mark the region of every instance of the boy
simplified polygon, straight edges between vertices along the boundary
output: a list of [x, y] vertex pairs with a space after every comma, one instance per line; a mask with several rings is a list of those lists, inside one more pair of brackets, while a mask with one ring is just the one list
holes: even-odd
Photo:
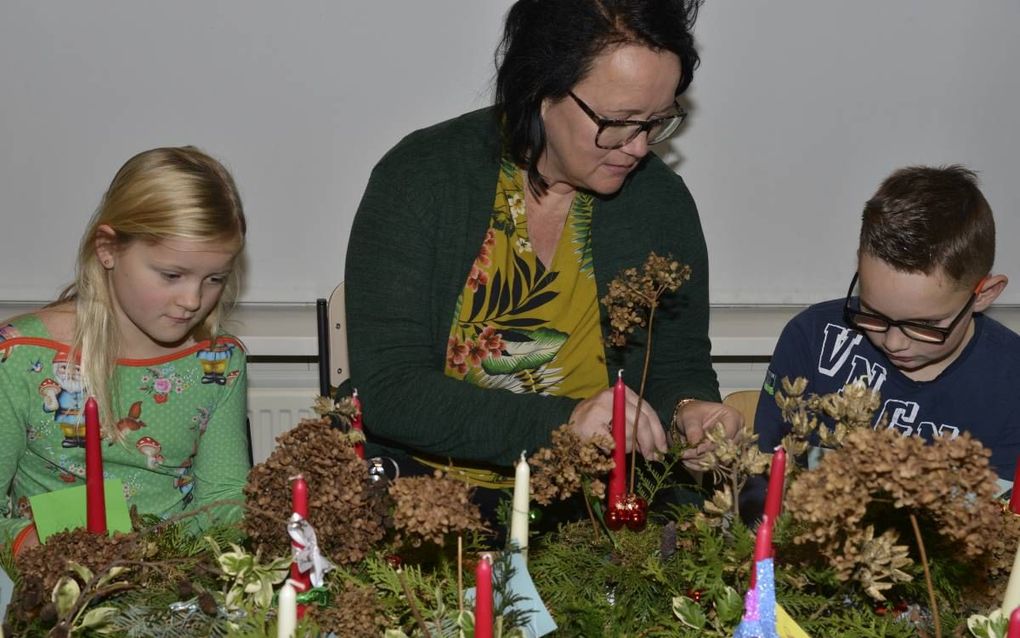
[[978, 188], [975, 174], [959, 165], [942, 168], [911, 167], [898, 170], [885, 180], [863, 211], [857, 269], [846, 297], [811, 306], [790, 321], [781, 335], [767, 373], [755, 419], [761, 449], [771, 451], [787, 431], [773, 397], [783, 378], [807, 377], [809, 393], [833, 393], [855, 379], [863, 379], [883, 400], [875, 417], [908, 436], [955, 436], [966, 430], [992, 450], [991, 466], [1003, 478], [1012, 480], [1020, 447], [1020, 336], [982, 314], [1007, 286], [1007, 276], [991, 274], [995, 247], [995, 229], [991, 209]]

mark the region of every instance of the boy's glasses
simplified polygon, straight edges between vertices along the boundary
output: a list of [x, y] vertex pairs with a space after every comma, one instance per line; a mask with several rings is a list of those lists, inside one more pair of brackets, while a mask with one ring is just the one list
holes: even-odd
[[906, 320], [902, 321], [894, 320], [875, 312], [868, 312], [860, 309], [859, 299], [855, 303], [852, 295], [860, 274], [855, 273], [850, 285], [844, 305], [844, 317], [846, 322], [852, 326], [867, 331], [885, 333], [892, 327], [897, 327], [909, 338], [926, 343], [943, 344], [959, 323], [966, 316], [973, 305], [984, 281], [979, 281], [967, 303], [948, 325], [944, 327], [933, 326], [925, 323]]
[[596, 114], [592, 108], [570, 91], [568, 93], [583, 111], [598, 127], [595, 142], [597, 147], [608, 150], [620, 148], [626, 145], [634, 139], [641, 133], [647, 131], [649, 145], [656, 144], [663, 141], [671, 136], [685, 119], [687, 115], [686, 111], [677, 105], [677, 113], [669, 116], [647, 120], [621, 120], [604, 118]]

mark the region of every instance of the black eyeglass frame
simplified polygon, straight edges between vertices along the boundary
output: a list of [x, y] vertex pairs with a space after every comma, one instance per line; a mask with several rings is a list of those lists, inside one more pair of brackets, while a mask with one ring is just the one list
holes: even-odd
[[[627, 145], [643, 132], [647, 132], [664, 122], [674, 121], [663, 129], [663, 133], [654, 140], [649, 139], [649, 144], [659, 143], [670, 137], [686, 119], [687, 111], [674, 101], [677, 111], [675, 115], [647, 120], [612, 119], [600, 116], [586, 103], [577, 96], [572, 91], [568, 91], [568, 95], [572, 98], [586, 115], [597, 125], [598, 129], [595, 138], [596, 147], [608, 150], [617, 149]], [[598, 142], [602, 134], [608, 127], [637, 126], [636, 131], [624, 141], [619, 144], [611, 146], [604, 146]]]
[[[850, 284], [844, 305], [844, 319], [846, 323], [860, 330], [871, 332], [884, 333], [893, 327], [899, 327], [905, 336], [916, 341], [940, 345], [944, 343], [963, 318], [967, 316], [976, 300], [979, 291], [984, 280], [979, 281], [966, 304], [947, 326], [941, 327], [908, 320], [893, 320], [879, 313], [863, 311], [858, 300], [858, 309], [853, 309], [850, 304], [860, 273], [855, 273]], [[880, 321], [885, 324], [885, 328], [867, 327], [859, 324], [854, 317], [862, 316]], [[917, 335], [927, 335], [931, 337], [922, 336]]]

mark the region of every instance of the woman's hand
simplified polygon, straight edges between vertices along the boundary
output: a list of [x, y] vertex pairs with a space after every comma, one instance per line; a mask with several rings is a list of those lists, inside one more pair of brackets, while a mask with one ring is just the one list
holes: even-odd
[[679, 410], [679, 425], [689, 447], [682, 454], [685, 466], [693, 470], [700, 471], [706, 469], [702, 462], [706, 453], [712, 449], [713, 445], [705, 435], [707, 430], [717, 424], [722, 424], [725, 434], [729, 438], [734, 438], [743, 426], [743, 416], [738, 410], [720, 403], [695, 400], [687, 403]]
[[[585, 441], [598, 433], [612, 438], [613, 388], [608, 388], [578, 404], [573, 411], [570, 418], [571, 428]], [[637, 449], [647, 460], [659, 460], [668, 449], [665, 432], [658, 416], [647, 401], [642, 401], [640, 414], [637, 424]], [[638, 404], [638, 395], [627, 387], [626, 392], [626, 451], [630, 453], [634, 439], [633, 433], [634, 419]]]

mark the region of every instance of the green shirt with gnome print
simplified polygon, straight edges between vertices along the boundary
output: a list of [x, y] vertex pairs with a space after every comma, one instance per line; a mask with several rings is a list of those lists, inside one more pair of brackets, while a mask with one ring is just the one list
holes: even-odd
[[[128, 506], [137, 506], [139, 512], [166, 517], [220, 500], [241, 500], [249, 465], [246, 417], [246, 356], [240, 341], [223, 335], [214, 342], [204, 341], [161, 358], [118, 361], [113, 378], [115, 386], [116, 441], [104, 440], [102, 445], [104, 477], [121, 479]], [[85, 483], [83, 394], [78, 366], [68, 361], [68, 344], [53, 340], [38, 317], [29, 313], [0, 326], [0, 484], [6, 486], [8, 500], [0, 502], [0, 540], [17, 535], [32, 519], [28, 497]], [[214, 508], [201, 522], [237, 520], [242, 510], [237, 504]]]

